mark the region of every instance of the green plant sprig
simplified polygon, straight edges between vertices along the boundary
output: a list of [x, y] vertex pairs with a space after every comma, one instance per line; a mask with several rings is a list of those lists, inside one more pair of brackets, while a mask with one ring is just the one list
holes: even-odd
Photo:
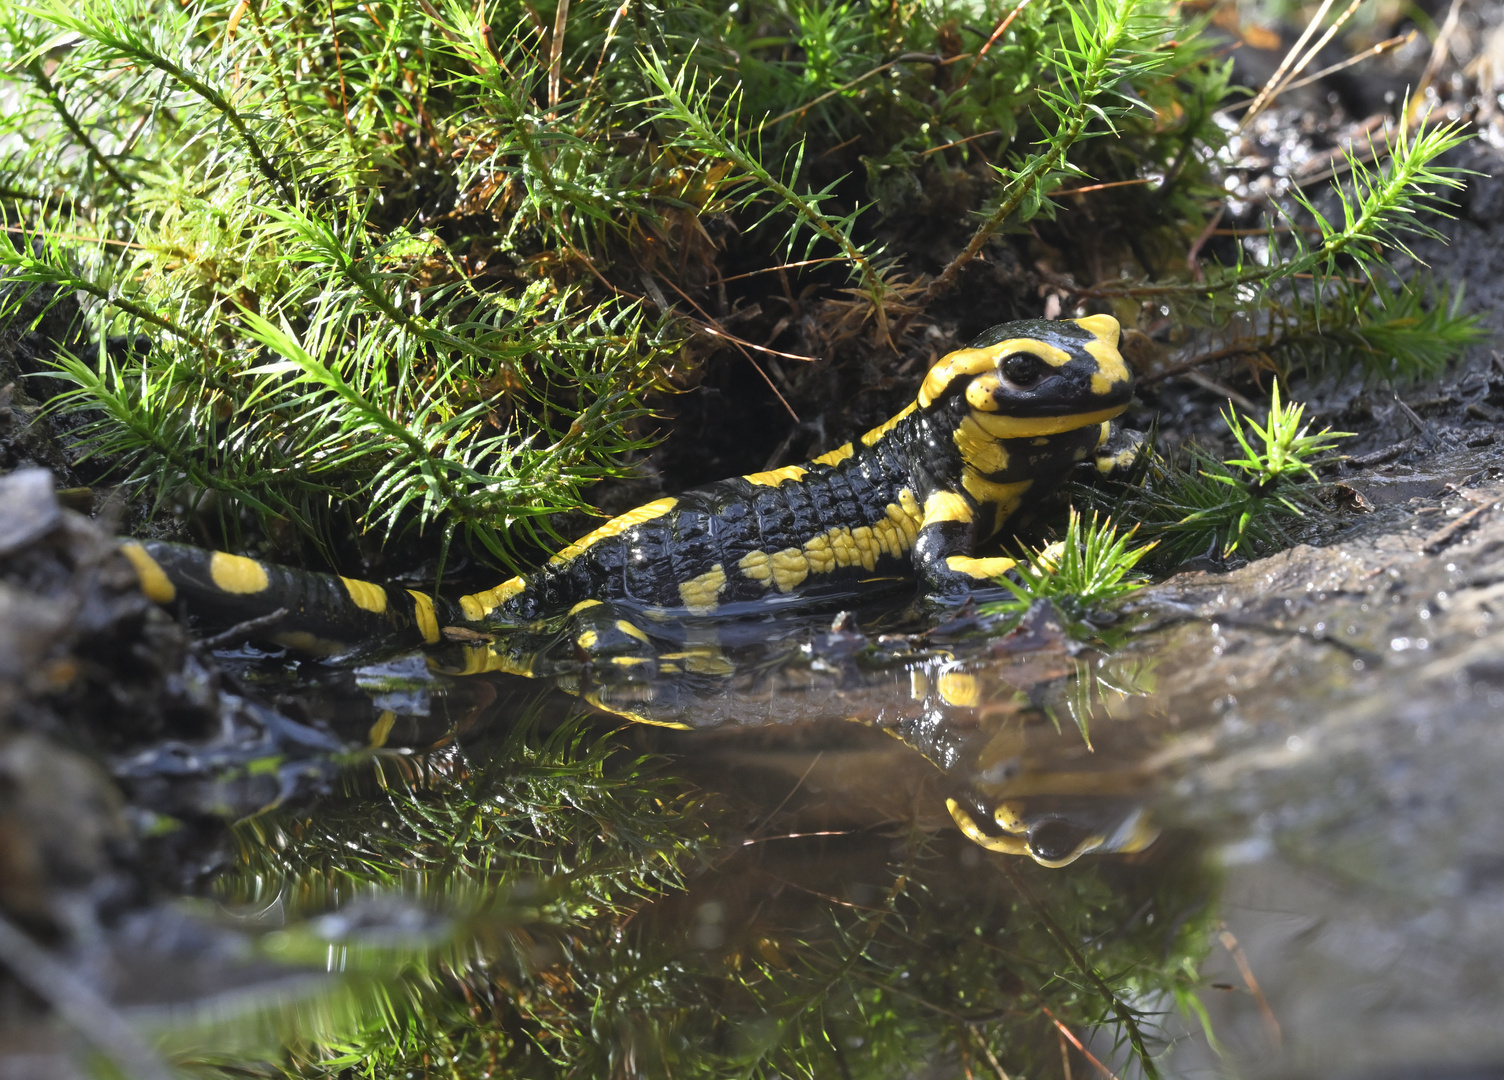
[[[1310, 423], [1302, 425], [1305, 403], [1281, 404], [1279, 381], [1272, 383], [1269, 414], [1263, 427], [1228, 406], [1221, 415], [1246, 457], [1226, 459], [1226, 464], [1244, 471], [1240, 482], [1263, 494], [1276, 485], [1306, 478], [1316, 480], [1317, 456], [1331, 450], [1337, 441], [1354, 433], [1334, 432], [1327, 428], [1309, 435]], [[1236, 487], [1237, 479], [1217, 478], [1222, 482]]]
[[1028, 552], [1013, 572], [1014, 576], [997, 579], [1015, 598], [984, 608], [990, 613], [1022, 613], [1038, 600], [1050, 599], [1072, 619], [1080, 619], [1093, 610], [1120, 600], [1146, 584], [1149, 578], [1135, 569], [1156, 544], [1132, 546], [1137, 527], [1119, 533], [1111, 518], [1100, 518], [1095, 511], [1088, 522], [1074, 506], [1069, 511], [1065, 535], [1060, 541]]
[[1332, 279], [1321, 302], [1297, 289], [1283, 305], [1269, 295], [1271, 329], [1256, 346], [1256, 351], [1271, 358], [1283, 379], [1299, 369], [1313, 375], [1359, 372], [1370, 381], [1397, 384], [1440, 375], [1451, 360], [1488, 337], [1480, 322], [1480, 315], [1464, 309], [1464, 288], [1419, 277], [1389, 284], [1377, 276], [1362, 284], [1343, 278]]
[[1344, 160], [1350, 175], [1350, 192], [1334, 184], [1341, 208], [1341, 222], [1324, 214], [1301, 188], [1292, 188], [1291, 197], [1320, 234], [1319, 244], [1308, 244], [1296, 213], [1278, 209], [1285, 221], [1294, 226], [1287, 235], [1294, 254], [1283, 256], [1279, 237], [1272, 230], [1268, 236], [1269, 261], [1267, 266], [1248, 267], [1240, 258], [1235, 266], [1213, 269], [1203, 280], [1092, 289], [1091, 295], [1102, 297], [1167, 297], [1179, 294], [1236, 298], [1239, 290], [1264, 289], [1307, 275], [1315, 276], [1319, 288], [1341, 276], [1341, 260], [1350, 260], [1360, 272], [1372, 278], [1381, 272], [1384, 251], [1398, 251], [1412, 256], [1405, 239], [1414, 236], [1442, 239], [1440, 232], [1419, 219], [1424, 211], [1447, 216], [1445, 206], [1435, 189], [1457, 190], [1465, 186], [1466, 169], [1436, 163], [1438, 159], [1472, 137], [1458, 123], [1418, 127], [1412, 135], [1402, 125], [1387, 144], [1383, 165], [1368, 165], [1350, 151]]
[[181, 39], [193, 38], [197, 16], [188, 12], [163, 24], [162, 18], [135, 19], [112, 4], [87, 5], [80, 8], [64, 0], [49, 0], [38, 5], [18, 5], [17, 10], [82, 37], [96, 48], [89, 62], [104, 67], [120, 62], [157, 69], [202, 99], [223, 117], [239, 137], [258, 170], [286, 202], [295, 198], [291, 180], [273, 163], [247, 118], [233, 105], [228, 96], [181, 62], [171, 58], [159, 44], [174, 33]]
[[[821, 206], [833, 197], [836, 180], [822, 190], [802, 194], [763, 164], [758, 153], [741, 146], [739, 92], [732, 88], [721, 105], [714, 104], [716, 84], [700, 88], [687, 60], [672, 77], [657, 54], [642, 57], [643, 71], [658, 93], [649, 101], [655, 108], [654, 123], [669, 123], [681, 129], [669, 145], [733, 163], [743, 177], [777, 198], [758, 224], [793, 211], [784, 244], [791, 258], [801, 230], [810, 232], [803, 256], [808, 259], [817, 240], [824, 239], [838, 247], [870, 304], [880, 338], [889, 339], [885, 301], [892, 291], [875, 253], [852, 238], [861, 207], [845, 215], [831, 216]], [[801, 141], [794, 151], [792, 166], [786, 171], [791, 180], [799, 176], [805, 149]], [[746, 206], [757, 194], [756, 188], [740, 200]]]
[[1138, 522], [1142, 535], [1159, 543], [1153, 561], [1159, 568], [1172, 568], [1186, 559], [1204, 555], [1223, 560], [1252, 553], [1267, 553], [1291, 543], [1285, 524], [1318, 508], [1319, 468], [1339, 440], [1352, 434], [1324, 429], [1313, 434], [1304, 419], [1305, 404], [1282, 402], [1277, 380], [1272, 390], [1270, 411], [1262, 426], [1228, 407], [1222, 417], [1243, 455], [1224, 460], [1193, 444], [1170, 461], [1145, 451], [1136, 478], [1106, 492], [1077, 487], [1071, 489], [1092, 505]]

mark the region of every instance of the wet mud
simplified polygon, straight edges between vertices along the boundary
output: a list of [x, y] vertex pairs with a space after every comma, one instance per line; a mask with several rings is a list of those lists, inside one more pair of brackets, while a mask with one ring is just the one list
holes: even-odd
[[[1504, 1060], [1504, 1030], [1498, 1022], [1504, 978], [1504, 844], [1501, 840], [1504, 695], [1504, 519], [1498, 459], [1463, 453], [1438, 458], [1410, 478], [1422, 491], [1384, 508], [1331, 547], [1294, 549], [1218, 579], [1193, 576], [1158, 587], [1153, 602], [1194, 614], [1192, 622], [1154, 633], [1166, 691], [1158, 700], [1129, 702], [1127, 723], [1141, 710], [1203, 725], [1178, 743], [1184, 759], [1165, 793], [1162, 814], [1222, 839], [1221, 860], [1228, 870], [1221, 906], [1268, 1003], [1264, 1012], [1224, 948], [1206, 970], [1240, 989], [1208, 1001], [1219, 1035], [1252, 1075], [1311, 1076], [1484, 1075]], [[1203, 1049], [1175, 1058], [1186, 1075], [1216, 1067]]]

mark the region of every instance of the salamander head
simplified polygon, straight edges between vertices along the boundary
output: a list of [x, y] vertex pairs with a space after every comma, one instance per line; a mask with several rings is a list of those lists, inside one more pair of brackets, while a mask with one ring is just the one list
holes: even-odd
[[1044, 868], [1062, 868], [1086, 854], [1135, 853], [1148, 849], [1159, 837], [1160, 831], [1139, 799], [1085, 794], [1002, 800], [995, 803], [991, 814], [974, 817], [972, 811], [985, 809], [974, 799], [947, 798], [947, 808], [964, 835], [984, 848], [1006, 854], [1027, 855]]
[[1118, 350], [1119, 323], [1107, 314], [1066, 321], [1021, 321], [994, 326], [965, 348], [946, 355], [930, 370], [919, 392], [917, 406], [926, 409], [943, 400], [959, 406], [963, 396], [969, 413], [993, 438], [1027, 438], [1054, 434], [1100, 423], [1117, 415], [1127, 406], [1133, 391], [1133, 377]]

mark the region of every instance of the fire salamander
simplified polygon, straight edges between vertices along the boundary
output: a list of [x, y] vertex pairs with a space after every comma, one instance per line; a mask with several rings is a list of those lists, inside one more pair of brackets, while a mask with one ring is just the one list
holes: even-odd
[[[297, 650], [326, 655], [395, 636], [436, 643], [447, 626], [492, 634], [567, 615], [572, 643], [586, 656], [604, 656], [621, 667], [675, 658], [655, 649], [642, 625], [730, 616], [855, 594], [879, 579], [917, 578], [922, 593], [947, 597], [987, 584], [1016, 565], [1010, 558], [977, 556], [976, 551], [1022, 508], [1052, 491], [1074, 467], [1090, 458], [1105, 472], [1131, 458], [1135, 444], [1110, 423], [1129, 403], [1134, 381], [1118, 350], [1119, 324], [1106, 314], [1069, 321], [1022, 321], [995, 326], [969, 346], [946, 355], [929, 371], [913, 403], [858, 439], [806, 463], [747, 475], [647, 503], [610, 521], [561, 550], [537, 571], [453, 601], [394, 586], [285, 568], [243, 557], [161, 542], [124, 543], [148, 597], [165, 605], [183, 601], [199, 618], [225, 626], [256, 618], [266, 624], [257, 636]], [[490, 666], [535, 675], [518, 649], [502, 649]], [[687, 669], [715, 661], [683, 658]]]

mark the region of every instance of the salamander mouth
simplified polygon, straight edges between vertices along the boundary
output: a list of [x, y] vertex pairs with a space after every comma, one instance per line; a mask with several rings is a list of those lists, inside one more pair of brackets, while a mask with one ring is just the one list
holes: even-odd
[[1009, 383], [1001, 362], [997, 369], [998, 388], [993, 393], [997, 411], [1020, 417], [1055, 418], [1098, 413], [1105, 409], [1122, 409], [1132, 400], [1135, 382], [1130, 373], [1128, 379], [1111, 382], [1103, 393], [1091, 384], [1098, 374], [1095, 366], [1083, 371], [1075, 365], [1052, 373], [1033, 386], [1017, 387]]
[[[1084, 417], [1094, 417], [1104, 410], [1113, 409], [1120, 411], [1126, 407], [1131, 397], [1131, 388], [1118, 398], [1097, 398], [1085, 404], [1079, 401], [1067, 403], [1044, 403], [1032, 408], [1018, 410], [1017, 415], [1021, 416], [1046, 418], [1065, 417], [1080, 415]], [[1088, 419], [1083, 422], [1094, 422]]]

